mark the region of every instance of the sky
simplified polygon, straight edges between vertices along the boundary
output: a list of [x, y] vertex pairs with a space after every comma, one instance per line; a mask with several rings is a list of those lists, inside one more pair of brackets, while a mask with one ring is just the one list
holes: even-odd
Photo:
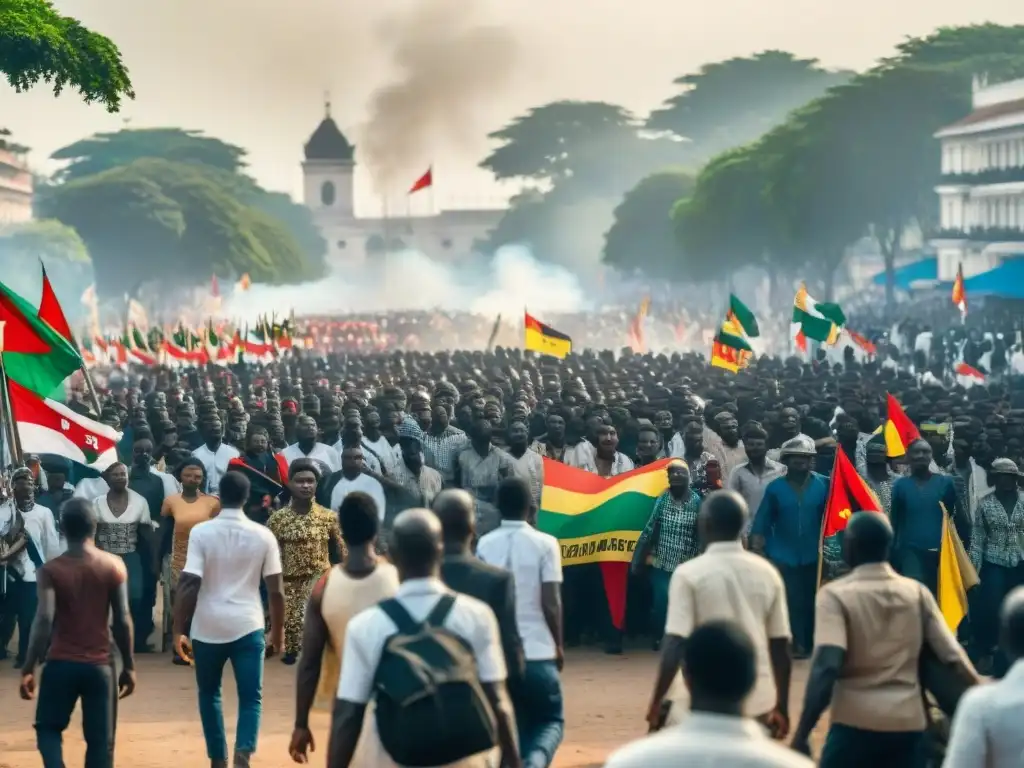
[[820, 60], [826, 67], [864, 70], [906, 37], [924, 35], [941, 26], [988, 22], [1024, 24], [1024, 4], [1018, 0], [720, 0], [701, 3], [645, 0], [271, 0], [55, 0], [57, 9], [108, 36], [120, 47], [138, 95], [115, 116], [69, 92], [56, 99], [44, 86], [23, 95], [0, 83], [0, 122], [11, 129], [16, 141], [34, 148], [30, 158], [39, 170], [52, 170], [47, 158], [52, 151], [95, 132], [131, 127], [175, 126], [200, 130], [248, 149], [251, 173], [265, 186], [301, 197], [302, 146], [323, 116], [328, 92], [333, 116], [357, 148], [357, 211], [367, 216], [379, 211], [382, 194], [399, 195], [432, 164], [435, 182], [434, 194], [417, 196], [413, 207], [495, 207], [511, 192], [475, 166], [488, 152], [487, 134], [530, 107], [559, 99], [606, 100], [644, 114], [675, 92], [672, 80], [710, 62], [773, 48]]

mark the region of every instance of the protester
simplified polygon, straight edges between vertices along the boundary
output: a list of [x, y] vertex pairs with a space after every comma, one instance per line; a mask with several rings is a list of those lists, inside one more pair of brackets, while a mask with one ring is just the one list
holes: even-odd
[[[199, 712], [211, 768], [228, 768], [228, 752], [221, 700], [222, 677], [225, 663], [230, 661], [238, 690], [238, 727], [234, 747], [233, 768], [247, 768], [257, 747], [262, 705], [263, 655], [277, 653], [284, 648], [285, 601], [280, 550], [272, 533], [245, 517], [243, 509], [250, 491], [249, 481], [241, 474], [230, 470], [221, 477], [218, 488], [222, 508], [216, 518], [196, 525], [190, 535], [187, 560], [178, 585], [178, 594], [174, 609], [174, 634], [178, 656], [192, 660], [196, 671]], [[265, 581], [269, 595], [271, 627], [269, 641], [265, 639], [263, 609], [259, 591], [261, 578]]]

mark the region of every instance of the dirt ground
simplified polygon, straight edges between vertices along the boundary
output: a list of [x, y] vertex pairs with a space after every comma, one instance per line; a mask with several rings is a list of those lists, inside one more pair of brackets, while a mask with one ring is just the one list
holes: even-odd
[[[569, 654], [563, 678], [567, 727], [564, 741], [555, 760], [556, 768], [588, 768], [601, 765], [611, 750], [644, 734], [644, 715], [656, 664], [656, 655], [650, 651], [629, 651], [621, 657], [611, 657], [595, 651], [575, 650]], [[189, 669], [171, 665], [168, 655], [140, 656], [137, 692], [122, 703], [117, 732], [117, 765], [135, 768], [204, 768], [208, 766], [195, 698], [194, 681]], [[264, 690], [264, 706], [259, 749], [253, 766], [284, 768], [292, 764], [286, 752], [293, 716], [293, 669], [273, 660], [267, 662]], [[21, 701], [18, 696], [18, 674], [6, 661], [0, 671], [0, 768], [36, 768], [40, 765], [32, 725], [35, 704]], [[65, 761], [71, 766], [83, 765], [84, 747], [77, 713], [65, 737]], [[315, 714], [312, 723], [318, 749], [312, 764], [322, 766], [325, 762], [327, 715]], [[228, 671], [225, 676], [224, 700], [230, 745], [235, 713], [235, 699], [233, 682]], [[794, 720], [803, 694], [807, 666], [805, 662], [796, 665], [792, 690]]]

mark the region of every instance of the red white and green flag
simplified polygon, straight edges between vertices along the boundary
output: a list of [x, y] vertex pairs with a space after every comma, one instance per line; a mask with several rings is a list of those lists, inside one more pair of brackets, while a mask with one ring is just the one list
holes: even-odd
[[10, 404], [19, 435], [22, 452], [36, 454], [54, 454], [102, 472], [118, 460], [116, 447], [121, 437], [120, 433], [108, 426], [75, 412], [63, 404], [41, 396], [12, 380], [8, 381], [8, 391]]

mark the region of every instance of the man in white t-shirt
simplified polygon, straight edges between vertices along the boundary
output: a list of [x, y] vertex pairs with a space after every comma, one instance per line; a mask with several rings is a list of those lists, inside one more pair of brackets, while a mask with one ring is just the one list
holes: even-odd
[[515, 585], [516, 622], [523, 645], [526, 662], [525, 676], [514, 697], [523, 764], [529, 768], [548, 768], [564, 736], [563, 700], [559, 674], [563, 664], [563, 623], [561, 593], [562, 575], [560, 546], [554, 537], [536, 530], [526, 520], [533, 504], [531, 483], [523, 478], [513, 477], [502, 480], [497, 489], [496, 503], [502, 519], [499, 527], [481, 538], [476, 553], [481, 561], [511, 572]]
[[[399, 630], [382, 608], [375, 606], [355, 616], [347, 626], [337, 696], [333, 712], [327, 768], [349, 768], [359, 740], [367, 707], [373, 697], [375, 674], [386, 643]], [[457, 594], [443, 625], [470, 645], [476, 663], [478, 676], [496, 718], [502, 766], [521, 767], [515, 734], [515, 720], [505, 687], [506, 667], [495, 614], [485, 603], [463, 594]], [[415, 621], [424, 621], [442, 597], [453, 594], [439, 578], [443, 550], [441, 524], [436, 514], [424, 509], [409, 509], [396, 516], [392, 533], [391, 552], [401, 583], [396, 598]], [[381, 745], [374, 720], [364, 736], [367, 768], [389, 768], [395, 764]], [[493, 749], [458, 761], [457, 768], [490, 768], [498, 765]]]
[[[187, 559], [178, 584], [174, 613], [174, 633], [179, 657], [194, 659], [199, 697], [199, 712], [212, 768], [228, 768], [228, 755], [221, 700], [222, 677], [225, 663], [230, 660], [238, 691], [238, 716], [233, 768], [248, 768], [251, 755], [256, 751], [261, 714], [263, 666], [265, 651], [271, 654], [283, 648], [285, 606], [280, 552], [276, 540], [267, 528], [249, 520], [242, 511], [251, 491], [248, 479], [239, 472], [229, 471], [221, 479], [219, 487], [222, 509], [216, 518], [196, 525], [190, 532]], [[265, 640], [263, 608], [260, 596], [260, 579], [265, 580], [270, 605], [271, 627], [269, 646]]]
[[322, 477], [326, 477], [342, 468], [340, 457], [335, 448], [317, 440], [319, 429], [315, 419], [307, 415], [299, 416], [296, 427], [297, 442], [285, 448], [281, 453], [289, 465], [299, 458], [307, 458], [314, 461], [319, 465]]
[[[756, 656], [756, 678], [754, 686], [744, 703], [744, 713], [767, 726], [775, 738], [783, 739], [789, 731], [788, 706], [791, 666], [791, 639], [785, 591], [780, 574], [768, 561], [744, 549], [740, 541], [749, 512], [743, 497], [732, 491], [716, 491], [706, 498], [699, 513], [698, 524], [701, 540], [707, 545], [705, 553], [677, 567], [670, 581], [668, 610], [660, 667], [648, 714], [648, 722], [654, 728], [660, 727], [664, 718], [663, 704], [670, 687], [677, 679], [687, 638], [700, 626], [713, 621], [734, 622], [751, 638]], [[675, 721], [683, 708], [673, 701], [669, 721]]]
[[364, 471], [363, 451], [360, 446], [349, 446], [342, 452], [340, 473], [330, 476], [326, 481], [331, 487], [329, 499], [329, 508], [337, 511], [345, 497], [352, 492], [363, 492], [370, 496], [376, 504], [379, 520], [384, 522], [386, 501], [382, 483]]
[[240, 452], [232, 446], [223, 443], [224, 432], [222, 423], [219, 418], [213, 418], [203, 422], [202, 431], [205, 443], [192, 451], [192, 455], [203, 463], [206, 474], [207, 493], [216, 494], [221, 479], [228, 470], [229, 463], [232, 459], [240, 457]]

